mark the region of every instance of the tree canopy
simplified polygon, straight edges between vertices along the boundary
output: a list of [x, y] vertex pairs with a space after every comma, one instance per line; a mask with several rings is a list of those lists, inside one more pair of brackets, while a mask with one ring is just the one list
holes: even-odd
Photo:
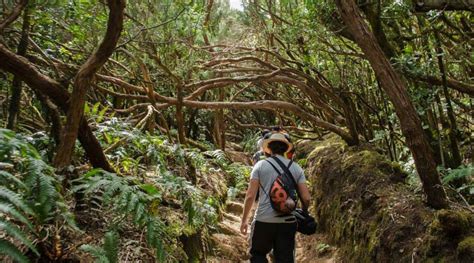
[[[165, 156], [156, 157], [152, 151], [163, 151], [173, 157], [172, 145], [183, 150], [183, 157], [199, 148], [200, 153], [239, 151], [253, 152], [260, 129], [278, 126], [289, 132], [294, 140], [321, 140], [333, 133], [350, 146], [371, 145], [411, 174], [412, 183], [422, 188], [428, 205], [436, 209], [449, 207], [449, 191], [453, 189], [466, 202], [471, 203], [474, 186], [472, 181], [474, 69], [472, 47], [474, 34], [472, 22], [473, 1], [349, 1], [241, 0], [241, 10], [231, 6], [228, 0], [152, 0], [142, 1], [108, 0], [95, 1], [61, 0], [54, 1], [0, 0], [0, 117], [2, 126], [23, 136], [42, 134], [43, 145], [32, 139], [37, 150], [25, 153], [26, 146], [18, 146], [22, 158], [34, 158], [57, 179], [42, 179], [45, 188], [59, 184], [58, 177], [63, 176], [61, 184], [68, 189], [79, 176], [73, 167], [101, 168], [105, 180], [116, 182], [124, 179], [120, 175], [140, 176], [152, 162], [184, 169], [181, 174], [195, 173], [196, 166], [186, 157], [180, 161], [167, 161]], [[143, 200], [141, 210], [151, 209], [154, 201], [129, 189], [131, 198]], [[79, 181], [84, 187], [99, 184], [93, 172]], [[153, 228], [157, 222], [147, 217], [138, 216], [136, 223]], [[211, 153], [221, 167], [231, 173], [235, 170]], [[3, 129], [5, 143], [17, 137]], [[162, 246], [154, 236], [149, 236], [151, 246]], [[109, 200], [108, 205], [116, 206], [126, 212], [128, 208]], [[59, 198], [63, 193], [51, 193], [43, 198]], [[114, 235], [111, 231], [104, 241], [113, 243]], [[194, 174], [189, 179], [194, 186], [198, 180]], [[127, 193], [128, 181], [120, 184]], [[155, 191], [147, 186], [143, 188], [148, 193]], [[189, 183], [177, 180], [180, 187]], [[18, 181], [15, 189], [24, 189]], [[205, 202], [201, 195], [194, 200]], [[140, 160], [138, 152], [147, 155]], [[35, 252], [32, 244], [24, 243]], [[152, 146], [151, 140], [162, 146]]]

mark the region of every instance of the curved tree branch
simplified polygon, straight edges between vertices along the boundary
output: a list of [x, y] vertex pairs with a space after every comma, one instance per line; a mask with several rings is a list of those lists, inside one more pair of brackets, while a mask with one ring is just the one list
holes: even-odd
[[22, 11], [28, 4], [28, 0], [20, 0], [20, 1], [14, 8], [11, 14], [7, 16], [4, 20], [0, 22], [0, 34], [2, 34], [4, 29], [16, 20], [20, 15]]
[[67, 116], [67, 121], [63, 133], [61, 143], [58, 148], [57, 154], [54, 159], [54, 165], [59, 168], [65, 167], [70, 163], [76, 139], [78, 135], [78, 131], [79, 125], [83, 116], [84, 105], [86, 100], [86, 94], [92, 82], [95, 73], [105, 64], [112, 53], [113, 53], [119, 39], [123, 25], [125, 4], [125, 0], [108, 0], [107, 4], [110, 11], [107, 26], [107, 30], [104, 38], [98, 48], [81, 67], [76, 75], [74, 83], [74, 87]]
[[[62, 87], [60, 83], [42, 74], [30, 63], [24, 58], [13, 53], [1, 44], [0, 45], [0, 65], [0, 69], [7, 71], [18, 77], [23, 81], [31, 88], [48, 97], [65, 112], [67, 112], [69, 108], [68, 102], [70, 98], [70, 95], [64, 87]], [[109, 171], [113, 171], [113, 169], [108, 162], [101, 146], [93, 134], [85, 119], [83, 118], [80, 123], [79, 129], [80, 129], [78, 138], [86, 153], [89, 160], [94, 167], [103, 169]]]
[[354, 141], [350, 134], [347, 131], [340, 127], [330, 123], [322, 120], [318, 118], [314, 115], [303, 110], [296, 105], [291, 103], [282, 101], [266, 100], [247, 102], [212, 102], [196, 101], [184, 100], [183, 102], [184, 106], [196, 108], [207, 109], [252, 109], [263, 110], [261, 109], [272, 110], [278, 109], [291, 112], [300, 117], [309, 121], [317, 126], [333, 132], [337, 134], [342, 138], [350, 145], [354, 144]]

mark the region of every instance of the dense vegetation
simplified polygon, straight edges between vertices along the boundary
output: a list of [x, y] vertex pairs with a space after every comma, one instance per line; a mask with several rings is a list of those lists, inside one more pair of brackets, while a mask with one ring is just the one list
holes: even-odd
[[[253, 152], [259, 129], [277, 125], [289, 131], [294, 139], [323, 140], [331, 132], [350, 146], [370, 145], [407, 172], [412, 191], [424, 198], [426, 206], [438, 209], [453, 206], [472, 212], [474, 189], [472, 162], [474, 158], [473, 127], [474, 66], [472, 48], [473, 30], [472, 1], [345, 1], [243, 0], [241, 10], [231, 8], [228, 0], [74, 1], [0, 0], [0, 123], [0, 179], [0, 253], [22, 263], [37, 259], [46, 261], [76, 260], [85, 254], [101, 262], [116, 262], [124, 257], [159, 261], [180, 261], [195, 254], [188, 240], [214, 230], [226, 199], [237, 196], [246, 186], [250, 168], [231, 160], [236, 151]], [[300, 163], [305, 164], [307, 157], [301, 156]]]

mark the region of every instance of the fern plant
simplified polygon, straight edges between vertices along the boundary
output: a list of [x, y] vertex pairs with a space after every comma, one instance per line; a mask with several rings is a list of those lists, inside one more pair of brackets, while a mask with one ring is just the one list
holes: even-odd
[[6, 237], [2, 237], [0, 241], [0, 254], [6, 255], [19, 262], [28, 262], [21, 249], [13, 244], [21, 244], [31, 250], [38, 256], [40, 255], [31, 239], [45, 239], [42, 229], [48, 224], [52, 224], [59, 221], [66, 221], [68, 226], [75, 227], [73, 218], [66, 205], [60, 192], [61, 188], [52, 168], [42, 160], [40, 154], [22, 137], [9, 130], [0, 129], [0, 162], [5, 167], [10, 167], [9, 171], [0, 171], [0, 229], [6, 233]]
[[96, 263], [118, 263], [119, 241], [119, 234], [113, 230], [108, 232], [104, 236], [104, 241], [102, 247], [90, 245], [83, 245], [79, 248], [95, 257]]
[[[112, 211], [117, 216], [112, 224], [116, 225], [127, 219], [133, 223], [139, 228], [145, 227], [147, 231], [147, 242], [149, 246], [155, 249], [157, 258], [164, 258], [165, 254], [163, 244], [163, 240], [168, 238], [165, 224], [157, 217], [155, 208], [161, 200], [161, 192], [154, 186], [150, 184], [140, 184], [137, 178], [129, 176], [123, 177], [98, 169], [90, 171], [82, 177], [74, 181], [73, 191], [80, 192], [90, 199], [94, 198], [99, 201], [100, 209]], [[84, 247], [93, 255], [103, 254], [103, 251], [94, 247]], [[97, 257], [98, 262], [110, 262], [105, 260], [104, 257]], [[106, 242], [113, 241], [112, 237], [105, 237]]]
[[458, 186], [455, 190], [459, 193], [466, 195], [470, 200], [474, 194], [474, 166], [470, 165], [462, 165], [454, 169], [445, 169], [441, 167], [438, 167], [439, 172], [443, 175], [442, 178], [442, 182], [447, 186], [457, 181], [464, 181], [462, 185]]
[[[214, 207], [216, 202], [211, 197], [207, 198], [202, 195], [201, 191], [184, 178], [168, 172], [162, 174], [152, 183], [141, 183], [138, 178], [131, 176], [122, 177], [102, 170], [96, 169], [89, 172], [80, 178], [74, 181], [73, 191], [82, 193], [87, 198], [97, 200], [102, 211], [112, 211], [116, 216], [112, 224], [117, 225], [126, 220], [133, 222], [137, 228], [146, 228], [147, 244], [156, 251], [155, 257], [158, 262], [162, 262], [172, 252], [170, 244], [176, 242], [179, 236], [184, 233], [191, 234], [204, 226], [216, 224], [217, 220], [217, 215]], [[187, 224], [183, 225], [172, 222], [167, 226], [160, 217], [157, 207], [164, 200], [175, 200], [179, 200], [187, 216]], [[90, 250], [92, 254], [101, 250]]]

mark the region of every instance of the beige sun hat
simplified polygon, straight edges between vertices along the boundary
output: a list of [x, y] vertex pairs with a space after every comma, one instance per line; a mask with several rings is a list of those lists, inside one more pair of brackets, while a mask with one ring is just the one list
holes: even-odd
[[280, 141], [288, 145], [288, 149], [287, 152], [289, 151], [293, 148], [293, 144], [286, 138], [288, 137], [284, 135], [286, 134], [280, 133], [271, 133], [268, 138], [264, 138], [263, 143], [263, 148], [264, 152], [271, 154], [271, 150], [268, 148], [268, 144], [271, 142], [276, 141]]

